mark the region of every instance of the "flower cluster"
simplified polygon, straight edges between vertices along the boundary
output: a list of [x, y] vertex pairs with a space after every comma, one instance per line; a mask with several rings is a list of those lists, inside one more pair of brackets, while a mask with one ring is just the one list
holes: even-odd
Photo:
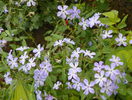
[[108, 65], [104, 65], [103, 62], [104, 61], [96, 62], [94, 64], [95, 67], [92, 69], [96, 72], [94, 76], [95, 78], [95, 83], [100, 85], [98, 86], [101, 88], [100, 91], [101, 93], [105, 93], [109, 96], [113, 94], [113, 93], [115, 94], [118, 92], [116, 91], [118, 88], [117, 82], [118, 83], [120, 82], [120, 78], [121, 78], [123, 77], [121, 72], [117, 69], [116, 68], [117, 66], [122, 65], [123, 65], [123, 62], [120, 62], [120, 58], [115, 56], [114, 54], [111, 59], [108, 61], [111, 61], [111, 65], [110, 66]]
[[76, 8], [78, 7], [74, 6], [73, 5], [73, 9], [69, 9], [68, 11], [68, 6], [67, 5], [61, 6], [59, 4], [58, 8], [59, 12], [58, 10], [57, 16], [61, 18], [66, 19], [66, 18], [71, 20], [76, 18], [80, 18], [79, 13], [80, 15], [80, 10]]
[[49, 61], [48, 57], [45, 57], [43, 62], [39, 65], [40, 69], [35, 69], [34, 73], [34, 77], [33, 77], [35, 81], [35, 86], [34, 84], [36, 90], [39, 86], [43, 86], [44, 85], [44, 81], [45, 81], [49, 74], [50, 71], [51, 73], [52, 69], [52, 65], [50, 63], [50, 59]]
[[71, 20], [77, 18], [77, 19], [81, 19], [83, 21], [79, 22], [79, 25], [83, 27], [83, 30], [86, 30], [88, 28], [86, 27], [93, 28], [93, 26], [97, 26], [95, 25], [102, 26], [107, 26], [103, 24], [99, 21], [99, 19], [101, 14], [100, 13], [96, 13], [91, 17], [88, 19], [84, 19], [82, 16], [82, 18], [78, 15], [82, 12], [78, 9], [77, 8], [76, 6], [73, 6], [73, 9], [68, 10], [68, 6], [67, 5], [61, 6], [59, 4], [58, 8], [59, 12], [58, 10], [57, 16], [64, 19], [70, 19]]

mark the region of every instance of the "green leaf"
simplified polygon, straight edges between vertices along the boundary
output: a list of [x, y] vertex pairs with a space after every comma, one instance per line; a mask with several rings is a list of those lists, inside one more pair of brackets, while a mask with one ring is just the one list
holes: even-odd
[[109, 18], [112, 18], [113, 19], [118, 17], [118, 11], [114, 10], [113, 10], [109, 12], [102, 13], [103, 15]]
[[121, 29], [127, 26], [125, 22], [128, 16], [127, 14], [117, 26], [117, 28]]
[[109, 18], [102, 18], [98, 19], [104, 24], [109, 25], [114, 25], [115, 23], [116, 22], [112, 22]]
[[19, 79], [16, 85], [15, 92], [14, 90], [14, 95], [11, 100], [28, 100], [27, 92], [25, 90], [20, 80]]

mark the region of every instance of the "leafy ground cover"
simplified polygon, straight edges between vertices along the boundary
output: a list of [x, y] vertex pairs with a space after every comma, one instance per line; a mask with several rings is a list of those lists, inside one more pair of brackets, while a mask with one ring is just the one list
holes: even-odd
[[131, 100], [132, 96], [132, 44], [131, 9], [132, 9], [130, 5], [132, 4], [131, 0], [62, 0], [0, 0], [0, 100]]

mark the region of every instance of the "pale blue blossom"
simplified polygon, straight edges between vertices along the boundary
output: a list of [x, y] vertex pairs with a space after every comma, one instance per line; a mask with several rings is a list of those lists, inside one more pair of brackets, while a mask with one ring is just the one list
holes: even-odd
[[69, 64], [71, 68], [70, 67], [69, 72], [70, 70], [74, 70], [76, 72], [81, 72], [82, 70], [82, 69], [78, 67], [78, 64], [80, 63], [76, 62], [74, 64], [72, 63]]
[[77, 79], [72, 79], [73, 86], [72, 84], [73, 89], [77, 89], [75, 90], [80, 91], [82, 84], [80, 81], [80, 78], [75, 78]]
[[96, 55], [96, 53], [95, 52], [91, 52], [87, 50], [84, 52], [84, 56], [89, 56], [87, 57], [94, 58], [92, 57]]
[[42, 48], [40, 44], [38, 44], [37, 49], [36, 47], [33, 51], [34, 54], [35, 52], [35, 57], [41, 58], [40, 57], [41, 53], [44, 49], [43, 46]]
[[103, 71], [101, 71], [100, 74], [97, 74], [97, 73], [93, 76], [96, 78], [95, 81], [96, 84], [99, 83], [99, 86], [102, 87], [107, 80], [107, 78], [105, 76], [105, 72]]
[[102, 38], [104, 39], [108, 38], [112, 38], [112, 35], [113, 31], [112, 30], [106, 31], [108, 30], [104, 30], [103, 33], [102, 35], [101, 33]]
[[95, 67], [93, 69], [94, 71], [101, 72], [103, 68], [104, 70], [105, 66], [105, 65], [102, 64], [105, 62], [102, 61], [98, 61], [100, 62], [95, 62], [94, 65]]
[[132, 40], [130, 40], [129, 43], [132, 44]]
[[30, 0], [27, 2], [27, 6], [31, 7], [29, 6], [35, 6], [36, 4], [35, 0]]
[[79, 25], [83, 27], [83, 31], [84, 30], [88, 29], [86, 28], [90, 26], [89, 25], [88, 23], [89, 23], [87, 19], [85, 20], [83, 17], [81, 22], [79, 22]]
[[4, 75], [4, 79], [7, 85], [10, 84], [12, 84], [12, 78], [8, 75], [10, 75], [10, 72], [8, 72]]
[[63, 42], [65, 41], [62, 40], [57, 40], [56, 42], [55, 40], [54, 47], [59, 46], [63, 46]]
[[58, 90], [60, 86], [61, 84], [62, 86], [62, 82], [58, 81], [54, 84], [53, 89]]
[[12, 70], [13, 69], [16, 67], [18, 67], [18, 63], [17, 62], [18, 58], [17, 57], [13, 57], [9, 59], [8, 60], [8, 64]]
[[112, 85], [113, 85], [111, 80], [107, 80], [107, 83], [106, 81], [100, 91], [101, 93], [105, 93], [109, 96], [111, 96], [113, 92], [113, 90]]
[[116, 76], [120, 74], [120, 71], [117, 69], [114, 68], [116, 67], [115, 63], [112, 63], [110, 67], [109, 66], [105, 67], [105, 69], [107, 72], [105, 74], [106, 77], [110, 77], [110, 79], [114, 81], [116, 78]]
[[71, 82], [66, 82], [67, 88], [68, 89], [72, 89], [72, 85]]
[[86, 79], [85, 78], [83, 82], [84, 84], [82, 86], [82, 90], [84, 90], [84, 94], [87, 95], [90, 93], [94, 94], [95, 92], [93, 88], [93, 86], [96, 84], [93, 82], [88, 83], [90, 82]]
[[78, 10], [76, 6], [73, 6], [73, 9], [68, 10], [68, 12], [70, 16], [69, 15], [68, 19], [72, 19], [71, 20], [75, 18], [80, 18], [79, 14], [80, 14], [81, 11], [79, 9]]
[[23, 51], [27, 49], [28, 49], [30, 48], [26, 46], [22, 46], [16, 49], [18, 51]]
[[123, 36], [120, 32], [117, 38], [115, 38], [115, 39], [118, 44], [116, 45], [118, 46], [122, 46], [120, 45], [127, 46], [126, 40], [127, 40], [125, 36]]
[[19, 57], [20, 61], [18, 61], [22, 64], [24, 64], [26, 59], [28, 58], [27, 52], [28, 51], [24, 52], [24, 54]]
[[68, 72], [68, 80], [71, 80], [73, 77], [73, 79], [77, 79], [78, 78], [77, 73], [77, 71], [71, 68]]
[[29, 71], [31, 68], [36, 66], [36, 63], [34, 62], [35, 58], [30, 58], [28, 64], [27, 62], [27, 66], [26, 66]]
[[75, 42], [69, 38], [64, 38], [63, 41], [64, 42], [68, 44], [76, 45], [75, 44]]
[[42, 98], [42, 94], [40, 90], [36, 90], [38, 91], [35, 91], [36, 95], [36, 99], [39, 100], [44, 100]]
[[65, 16], [69, 14], [67, 10], [68, 6], [66, 5], [60, 6], [60, 5], [57, 7], [59, 11], [58, 10], [57, 16], [61, 18], [66, 19], [67, 16]]
[[120, 58], [115, 56], [116, 55], [112, 55], [112, 58], [108, 60], [110, 61], [116, 65], [116, 66], [123, 65], [123, 62], [120, 62]]

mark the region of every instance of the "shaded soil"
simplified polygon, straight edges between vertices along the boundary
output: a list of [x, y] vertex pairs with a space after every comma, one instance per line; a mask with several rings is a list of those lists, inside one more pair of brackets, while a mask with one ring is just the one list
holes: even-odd
[[127, 22], [126, 20], [127, 26], [126, 30], [127, 29], [128, 30], [132, 30], [132, 1], [124, 0], [107, 0], [111, 3], [110, 4], [111, 9], [114, 9], [119, 11], [119, 17], [123, 18], [125, 15], [128, 15]]

